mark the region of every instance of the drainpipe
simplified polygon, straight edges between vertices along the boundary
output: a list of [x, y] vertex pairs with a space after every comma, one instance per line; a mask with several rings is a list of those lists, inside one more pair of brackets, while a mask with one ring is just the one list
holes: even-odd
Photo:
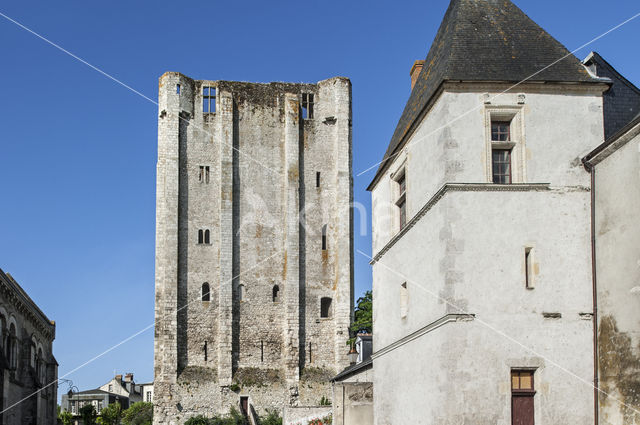
[[594, 421], [595, 425], [599, 425], [599, 386], [598, 353], [598, 314], [597, 293], [596, 260], [596, 241], [595, 237], [596, 233], [595, 222], [595, 195], [596, 187], [595, 172], [596, 174], [595, 166], [584, 160], [584, 165], [587, 171], [590, 172], [591, 184], [591, 246], [592, 264], [593, 318], [593, 348], [594, 370]]

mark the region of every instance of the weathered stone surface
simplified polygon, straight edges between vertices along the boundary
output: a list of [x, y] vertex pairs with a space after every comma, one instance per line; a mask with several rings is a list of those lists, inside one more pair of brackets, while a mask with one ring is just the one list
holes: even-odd
[[[156, 270], [155, 399], [155, 424], [179, 424], [192, 415], [225, 412], [246, 396], [258, 411], [303, 403], [314, 404], [331, 393], [329, 383], [300, 379], [300, 370], [310, 366], [334, 373], [346, 366], [346, 344], [352, 308], [352, 276], [351, 85], [347, 78], [334, 78], [314, 84], [269, 83], [259, 84], [223, 81], [196, 81], [178, 73], [166, 73], [160, 78], [158, 144]], [[302, 94], [314, 94], [314, 118], [304, 119], [301, 113]], [[204, 87], [215, 88], [214, 112], [203, 112]], [[320, 303], [323, 297], [332, 298], [330, 318], [321, 318]], [[205, 281], [211, 290], [207, 301], [201, 297]], [[326, 225], [326, 250], [322, 250], [322, 228]]]

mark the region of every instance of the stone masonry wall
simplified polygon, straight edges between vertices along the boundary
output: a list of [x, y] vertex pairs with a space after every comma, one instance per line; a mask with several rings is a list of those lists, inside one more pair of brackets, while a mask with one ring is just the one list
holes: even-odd
[[[179, 424], [192, 415], [222, 413], [239, 406], [240, 397], [246, 397], [258, 412], [287, 405], [317, 404], [322, 396], [331, 397], [328, 379], [347, 365], [346, 343], [353, 304], [352, 274], [351, 87], [347, 78], [334, 78], [314, 84], [271, 83], [267, 84], [192, 80], [178, 73], [165, 73], [160, 80], [157, 205], [155, 375], [155, 424]], [[314, 117], [306, 120], [301, 116], [302, 93], [314, 94]], [[203, 112], [204, 87], [215, 88], [215, 112]], [[320, 318], [321, 298], [332, 298], [329, 318]], [[202, 299], [204, 283], [209, 285], [209, 300]], [[323, 226], [326, 234], [326, 249], [322, 249]]]

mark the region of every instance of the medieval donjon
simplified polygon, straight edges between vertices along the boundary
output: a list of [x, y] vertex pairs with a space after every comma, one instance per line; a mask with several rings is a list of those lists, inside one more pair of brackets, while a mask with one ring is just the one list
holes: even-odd
[[272, 83], [267, 84], [195, 80], [171, 71], [160, 78], [159, 93], [156, 236], [155, 424], [180, 424], [192, 415], [222, 413], [231, 407], [261, 410], [289, 405], [316, 405], [322, 396], [331, 397], [328, 379], [348, 364], [346, 344], [352, 309], [352, 269], [351, 84], [347, 78], [333, 78], [314, 84]]

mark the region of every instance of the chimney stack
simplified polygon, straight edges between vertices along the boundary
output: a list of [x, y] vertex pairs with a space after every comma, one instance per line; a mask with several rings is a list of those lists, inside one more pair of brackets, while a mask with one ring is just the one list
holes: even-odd
[[116, 374], [115, 376], [115, 380], [119, 382], [122, 382], [122, 375], [120, 374]]
[[125, 382], [129, 383], [133, 381], [133, 373], [127, 373], [125, 376]]
[[414, 87], [418, 77], [424, 65], [425, 61], [423, 60], [416, 60], [413, 65], [410, 72], [411, 82], [411, 90]]

